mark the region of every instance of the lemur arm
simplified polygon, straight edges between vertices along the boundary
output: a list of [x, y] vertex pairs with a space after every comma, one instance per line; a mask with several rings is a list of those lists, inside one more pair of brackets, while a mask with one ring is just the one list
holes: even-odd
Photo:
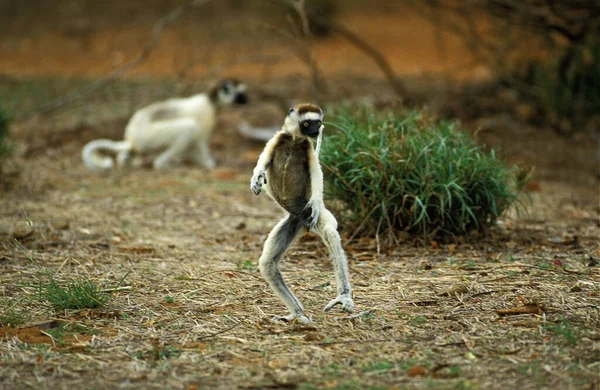
[[321, 212], [324, 208], [323, 197], [323, 174], [317, 155], [311, 146], [308, 151], [309, 168], [311, 187], [311, 195], [305, 209], [310, 212], [310, 218], [309, 216], [307, 227], [309, 230], [316, 226]]
[[281, 132], [277, 132], [267, 143], [263, 151], [259, 157], [256, 167], [254, 169], [254, 173], [257, 173], [259, 171], [265, 171], [268, 167], [272, 159], [272, 156], [276, 145], [277, 145]]
[[253, 171], [253, 176], [251, 180], [251, 189], [255, 195], [259, 195], [261, 191], [263, 185], [266, 184], [266, 172], [272, 160], [274, 150], [279, 140], [280, 135], [281, 131], [274, 135], [267, 143], [257, 162], [257, 164]]
[[323, 192], [324, 188], [323, 183], [323, 175], [320, 163], [317, 155], [311, 146], [309, 150], [309, 167], [311, 183], [311, 195], [310, 199], [312, 200], [323, 201]]

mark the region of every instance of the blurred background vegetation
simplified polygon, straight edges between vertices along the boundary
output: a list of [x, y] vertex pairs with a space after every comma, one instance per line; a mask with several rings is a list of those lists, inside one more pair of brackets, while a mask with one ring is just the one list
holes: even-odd
[[[237, 76], [250, 84], [255, 104], [242, 115], [257, 125], [279, 124], [285, 108], [299, 101], [311, 100], [323, 104], [358, 104], [373, 112], [426, 108], [433, 121], [438, 118], [462, 121], [460, 126], [486, 150], [493, 147], [509, 164], [518, 163], [527, 171], [535, 165], [536, 177], [597, 185], [600, 153], [599, 125], [600, 119], [600, 5], [597, 1], [513, 0], [218, 0], [163, 0], [94, 2], [90, 0], [21, 2], [0, 0], [0, 106], [6, 119], [12, 119], [12, 136], [25, 140], [26, 146], [14, 148], [18, 155], [32, 156], [44, 149], [44, 145], [87, 141], [98, 136], [119, 138], [129, 116], [137, 108], [152, 101], [201, 91], [221, 76]], [[0, 138], [5, 146], [9, 129], [4, 120]]]

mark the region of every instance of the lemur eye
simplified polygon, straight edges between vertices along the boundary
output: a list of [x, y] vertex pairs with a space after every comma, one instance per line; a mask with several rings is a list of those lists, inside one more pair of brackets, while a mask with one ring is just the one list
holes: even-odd
[[318, 121], [317, 124], [319, 127], [323, 124], [322, 123], [321, 121]]
[[303, 126], [306, 127], [310, 126], [309, 125], [309, 123], [308, 122], [304, 122]]

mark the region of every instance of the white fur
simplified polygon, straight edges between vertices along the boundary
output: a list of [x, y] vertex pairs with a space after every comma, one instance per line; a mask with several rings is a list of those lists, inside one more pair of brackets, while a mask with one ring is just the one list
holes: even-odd
[[261, 128], [255, 127], [246, 122], [241, 122], [238, 126], [238, 130], [239, 134], [246, 138], [250, 139], [255, 140], [266, 142], [271, 139], [280, 128], [278, 126]]
[[98, 150], [107, 149], [118, 152], [130, 150], [131, 146], [129, 142], [125, 141], [116, 141], [105, 139], [99, 139], [90, 142], [84, 146], [82, 153], [82, 157], [87, 166], [94, 171], [101, 171], [111, 169], [114, 165], [113, 159], [109, 157], [99, 155], [96, 151]]
[[108, 157], [103, 157], [98, 154], [98, 150], [107, 150], [118, 153], [117, 162], [119, 166], [127, 165], [133, 154], [156, 154], [153, 165], [157, 169], [166, 168], [174, 158], [188, 156], [198, 165], [208, 168], [214, 167], [214, 161], [208, 153], [208, 142], [216, 121], [216, 109], [206, 94], [200, 94], [187, 98], [178, 98], [152, 104], [139, 110], [134, 114], [126, 127], [124, 135], [124, 141], [118, 142], [106, 140], [96, 140], [89, 143], [83, 148], [82, 157], [84, 162], [91, 170], [100, 171], [112, 168], [115, 163]]
[[300, 121], [305, 120], [318, 120], [322, 119], [322, 115], [319, 114], [314, 112], [309, 112], [302, 114], [300, 117]]
[[[132, 154], [141, 155], [154, 155], [153, 166], [156, 170], [165, 168], [178, 158], [189, 158], [197, 165], [207, 168], [213, 168], [216, 164], [209, 151], [209, 140], [216, 122], [216, 107], [205, 92], [188, 98], [175, 98], [151, 104], [137, 111], [132, 117], [126, 127], [123, 141], [97, 140], [87, 143], [82, 152], [82, 158], [86, 166], [95, 171], [102, 171], [112, 168], [114, 164], [111, 158], [99, 154], [100, 149], [117, 153], [117, 165], [121, 167], [130, 163], [133, 158]], [[245, 84], [236, 84], [226, 80], [217, 91], [217, 102], [221, 105], [229, 105], [234, 103], [238, 93], [243, 93], [246, 89]]]

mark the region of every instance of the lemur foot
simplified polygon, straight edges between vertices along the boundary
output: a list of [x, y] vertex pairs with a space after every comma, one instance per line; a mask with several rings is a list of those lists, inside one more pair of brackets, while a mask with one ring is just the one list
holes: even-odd
[[208, 169], [214, 169], [216, 166], [216, 161], [212, 158], [205, 158], [200, 164], [201, 167]]
[[168, 160], [156, 159], [153, 162], [153, 168], [156, 170], [160, 170], [167, 169], [169, 166], [169, 162]]
[[344, 311], [349, 312], [353, 312], [354, 306], [354, 304], [352, 298], [350, 294], [340, 294], [335, 298], [333, 299], [325, 306], [324, 311], [329, 311], [334, 306], [338, 304], [341, 304], [343, 312]]
[[266, 174], [265, 170], [260, 170], [260, 171], [254, 174], [251, 180], [251, 189], [255, 195], [259, 195], [262, 189], [262, 186], [267, 183]]
[[277, 321], [281, 321], [290, 322], [297, 321], [305, 324], [313, 322], [309, 318], [302, 314], [299, 315], [295, 314], [291, 314], [287, 316], [276, 316], [272, 318], [273, 320]]
[[322, 199], [310, 199], [306, 205], [304, 209], [308, 216], [307, 219], [308, 219], [307, 228], [310, 230], [315, 227], [318, 221], [320, 213], [320, 210], [324, 207]]

